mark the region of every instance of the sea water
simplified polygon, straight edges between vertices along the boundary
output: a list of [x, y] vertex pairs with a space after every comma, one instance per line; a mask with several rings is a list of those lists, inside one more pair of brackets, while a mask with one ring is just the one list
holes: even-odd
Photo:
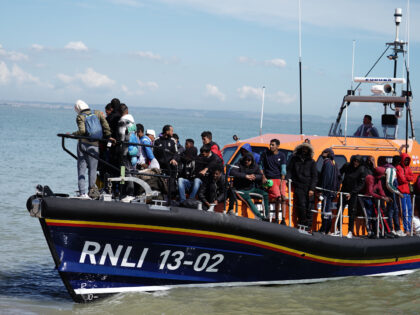
[[[92, 304], [75, 304], [67, 293], [56, 270], [37, 219], [31, 218], [26, 209], [26, 200], [35, 190], [36, 184], [49, 185], [53, 191], [72, 194], [77, 190], [76, 161], [61, 149], [61, 139], [55, 134], [76, 131], [76, 115], [71, 106], [57, 106], [53, 104], [29, 105], [6, 104], [0, 106], [1, 163], [0, 174], [0, 314], [225, 314], [269, 314], [288, 313], [311, 314], [346, 314], [353, 313], [378, 314], [420, 314], [420, 272], [400, 277], [357, 277], [308, 285], [264, 286], [225, 288], [176, 289], [164, 292], [119, 294]], [[187, 110], [132, 108], [131, 112], [137, 123], [142, 123], [148, 129], [155, 129], [158, 134], [164, 124], [171, 124], [183, 143], [187, 137], [194, 139], [199, 148], [201, 144], [200, 133], [205, 130], [212, 131], [216, 142], [221, 146], [231, 142], [234, 134], [243, 139], [259, 135], [259, 117], [257, 113], [242, 113]], [[263, 133], [299, 133], [298, 116], [265, 113]], [[326, 135], [334, 117], [304, 117], [304, 131], [308, 134]], [[361, 119], [349, 120], [349, 130], [355, 130]], [[74, 141], [66, 141], [66, 145], [75, 153]]]

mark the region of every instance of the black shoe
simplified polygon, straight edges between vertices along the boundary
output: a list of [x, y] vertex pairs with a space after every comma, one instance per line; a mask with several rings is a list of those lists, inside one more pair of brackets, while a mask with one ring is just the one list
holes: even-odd
[[266, 222], [270, 222], [270, 219], [265, 217], [262, 217], [261, 220]]
[[279, 223], [282, 225], [286, 225], [286, 223], [284, 219], [281, 219], [283, 220]]

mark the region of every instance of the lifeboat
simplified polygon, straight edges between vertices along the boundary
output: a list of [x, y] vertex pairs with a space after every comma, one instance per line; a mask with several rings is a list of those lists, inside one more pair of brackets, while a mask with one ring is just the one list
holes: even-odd
[[[363, 219], [359, 223], [357, 237], [349, 239], [315, 232], [311, 233], [299, 228], [293, 220], [292, 193], [290, 188], [288, 201], [277, 209], [277, 215], [285, 219], [286, 224], [279, 224], [279, 219], [269, 222], [253, 219], [253, 215], [243, 203], [236, 208], [236, 215], [227, 215], [223, 207], [212, 212], [176, 206], [170, 201], [152, 200], [157, 194], [141, 179], [122, 176], [108, 179], [110, 187], [115, 180], [121, 182], [131, 180], [142, 187], [145, 193], [129, 203], [124, 203], [104, 192], [98, 200], [84, 200], [54, 192], [47, 186], [38, 185], [36, 193], [27, 200], [27, 208], [31, 216], [39, 220], [56, 268], [71, 297], [77, 302], [89, 302], [112, 294], [126, 292], [149, 292], [181, 287], [199, 287], [262, 285], [308, 283], [338, 279], [353, 276], [377, 276], [404, 275], [420, 268], [420, 237], [414, 235], [405, 237], [372, 239], [366, 238], [363, 229]], [[322, 163], [321, 153], [326, 147], [335, 150], [336, 162], [341, 165], [348, 161], [352, 155], [373, 156], [379, 166], [403, 150], [411, 155], [413, 172], [419, 175], [420, 146], [415, 140], [413, 127], [410, 136], [407, 123], [405, 139], [398, 139], [397, 132], [399, 113], [405, 108], [407, 121], [411, 121], [411, 92], [408, 84], [398, 97], [394, 89], [389, 95], [357, 96], [350, 90], [344, 97], [337, 119], [331, 127], [328, 136], [316, 136], [267, 134], [226, 145], [223, 150], [224, 160], [227, 166], [235, 164], [240, 157], [240, 148], [246, 143], [250, 144], [254, 152], [259, 153], [267, 149], [270, 139], [280, 139], [282, 149], [289, 157], [297, 145], [308, 139], [312, 144], [318, 165]], [[382, 119], [383, 137], [353, 137], [343, 132], [340, 124], [343, 113], [355, 102], [371, 102], [379, 104], [393, 114], [384, 113]], [[339, 236], [346, 230], [346, 212], [338, 200], [335, 215], [335, 231], [339, 230]], [[398, 53], [405, 44], [399, 41], [388, 44]], [[64, 145], [65, 139], [78, 137], [61, 134], [64, 151], [72, 154]], [[320, 215], [314, 208], [314, 216]], [[317, 230], [316, 221], [313, 231]]]

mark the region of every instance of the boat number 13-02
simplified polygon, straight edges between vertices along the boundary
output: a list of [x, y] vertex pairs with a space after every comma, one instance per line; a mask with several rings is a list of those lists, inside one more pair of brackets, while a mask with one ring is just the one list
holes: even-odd
[[194, 271], [199, 272], [203, 271], [208, 272], [219, 272], [217, 266], [223, 261], [224, 257], [222, 254], [218, 254], [212, 255], [208, 253], [202, 253], [194, 260], [184, 260], [185, 255], [183, 251], [177, 251], [165, 250], [160, 254], [161, 260], [159, 267], [160, 270], [167, 268], [169, 270], [176, 270], [183, 265], [188, 267], [188, 265], [193, 266]]

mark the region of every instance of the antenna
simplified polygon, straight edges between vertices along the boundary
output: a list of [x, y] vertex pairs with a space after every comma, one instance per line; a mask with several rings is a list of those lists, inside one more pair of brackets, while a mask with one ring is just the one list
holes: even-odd
[[354, 68], [355, 52], [355, 40], [353, 40], [352, 58], [352, 66], [351, 83], [351, 89], [353, 92], [353, 84], [354, 72]]
[[302, 59], [301, 40], [301, 0], [299, 0], [299, 81], [300, 101], [300, 134], [303, 134], [302, 117]]
[[260, 136], [262, 136], [263, 117], [264, 109], [265, 90], [265, 86], [263, 86], [262, 89], [262, 103], [261, 108], [260, 125]]

